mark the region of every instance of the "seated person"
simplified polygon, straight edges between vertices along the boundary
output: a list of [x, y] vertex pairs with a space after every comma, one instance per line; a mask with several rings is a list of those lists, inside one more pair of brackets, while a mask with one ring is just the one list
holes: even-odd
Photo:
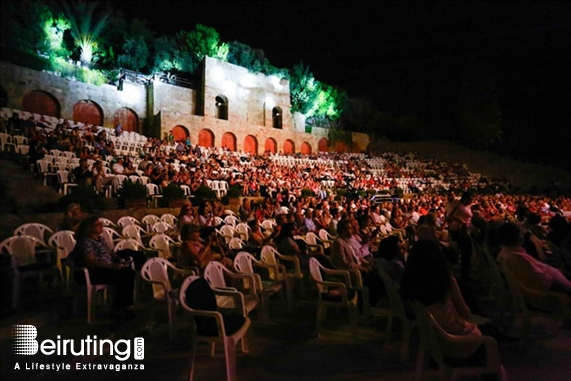
[[401, 292], [404, 297], [411, 300], [415, 299], [425, 305], [443, 330], [453, 335], [482, 335], [477, 325], [469, 321], [471, 314], [469, 307], [465, 303], [455, 278], [451, 274], [450, 268], [444, 257], [440, 247], [436, 242], [429, 240], [420, 240], [413, 245], [407, 259], [401, 281]]
[[59, 226], [59, 230], [69, 230], [76, 231], [79, 225], [83, 218], [81, 207], [81, 204], [73, 203], [68, 205], [66, 213], [62, 221]]
[[347, 219], [342, 219], [338, 224], [337, 228], [339, 235], [331, 245], [330, 256], [332, 264], [337, 268], [342, 269], [356, 269], [361, 273], [363, 284], [369, 288], [369, 301], [371, 306], [375, 306], [386, 292], [384, 285], [377, 271], [374, 261], [370, 261], [361, 255], [362, 249], [358, 241], [352, 239], [354, 232], [353, 224]]
[[211, 261], [218, 260], [228, 268], [232, 270], [233, 266], [232, 260], [224, 256], [225, 252], [216, 254], [212, 251], [213, 243], [217, 238], [214, 229], [207, 237], [201, 238], [201, 226], [197, 224], [192, 223], [181, 226], [181, 238], [182, 242], [177, 263], [181, 267], [198, 267], [202, 272], [206, 266]]
[[262, 247], [266, 245], [271, 245], [275, 247], [275, 244], [273, 243], [273, 239], [275, 231], [270, 235], [266, 237], [260, 228], [260, 224], [258, 220], [254, 219], [247, 222], [250, 229], [250, 233], [248, 239], [248, 243], [253, 250], [259, 255]]
[[[116, 253], [109, 249], [102, 235], [103, 223], [96, 217], [91, 216], [84, 219], [79, 225], [76, 234], [77, 242], [72, 256], [75, 267], [88, 267], [90, 279], [93, 284], [114, 284], [116, 289], [111, 312], [113, 318], [125, 319], [133, 317], [133, 313], [128, 309], [134, 302], [133, 298], [135, 273], [129, 261], [129, 256], [120, 254], [128, 254], [127, 251]], [[79, 284], [85, 284], [85, 278], [83, 272], [76, 271], [74, 277]]]
[[398, 284], [400, 284], [401, 279], [404, 268], [405, 255], [402, 243], [396, 235], [392, 235], [385, 238], [379, 244], [378, 252], [374, 255], [377, 263], [377, 267], [383, 271], [393, 279]]
[[517, 225], [509, 222], [504, 224], [499, 228], [498, 235], [500, 240], [501, 248], [498, 257], [498, 262], [510, 270], [520, 283], [532, 290], [541, 291], [557, 291], [571, 296], [571, 281], [565, 277], [560, 270], [542, 262], [534, 258], [526, 252], [523, 246], [524, 239], [522, 229]]

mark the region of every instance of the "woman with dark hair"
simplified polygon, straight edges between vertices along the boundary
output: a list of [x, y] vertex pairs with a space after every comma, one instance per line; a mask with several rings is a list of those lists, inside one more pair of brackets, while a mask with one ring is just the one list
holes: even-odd
[[197, 267], [202, 271], [209, 262], [214, 260], [218, 260], [228, 268], [232, 269], [232, 260], [224, 256], [225, 253], [214, 253], [212, 248], [216, 245], [218, 238], [214, 230], [208, 230], [208, 236], [201, 238], [201, 233], [204, 228], [199, 225], [194, 223], [182, 225], [181, 232], [181, 236], [182, 244], [179, 252], [178, 265], [184, 268], [190, 266]]
[[401, 281], [401, 292], [407, 299], [415, 299], [426, 306], [440, 326], [448, 333], [456, 335], [482, 335], [476, 324], [470, 322], [471, 311], [464, 301], [456, 280], [453, 276], [438, 243], [428, 240], [419, 240], [412, 247], [407, 259]]
[[405, 254], [402, 242], [396, 235], [391, 235], [381, 240], [377, 253], [375, 254], [377, 266], [394, 280], [398, 284], [400, 284], [401, 279], [404, 269]]
[[[74, 249], [74, 265], [77, 267], [87, 267], [89, 271], [90, 279], [93, 284], [111, 284], [115, 285], [116, 290], [111, 312], [112, 318], [129, 318], [133, 317], [133, 313], [127, 308], [134, 303], [133, 296], [135, 276], [135, 272], [131, 266], [129, 257], [120, 256], [128, 252], [122, 252], [114, 253], [107, 245], [102, 235], [103, 227], [103, 223], [97, 217], [91, 216], [81, 221], [78, 227], [76, 234], [77, 243]], [[85, 284], [85, 278], [82, 272], [76, 272], [75, 279], [79, 284]]]
[[281, 226], [279, 233], [274, 240], [280, 253], [286, 255], [294, 255], [299, 258], [301, 268], [308, 269], [309, 267], [309, 256], [300, 246], [294, 238], [296, 231], [293, 223], [287, 222]]

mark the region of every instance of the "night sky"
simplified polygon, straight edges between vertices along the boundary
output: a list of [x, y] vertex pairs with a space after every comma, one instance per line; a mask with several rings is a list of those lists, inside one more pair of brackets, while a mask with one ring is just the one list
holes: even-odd
[[394, 116], [417, 115], [435, 126], [453, 124], [458, 90], [469, 57], [485, 63], [495, 78], [497, 86], [497, 97], [506, 131], [517, 129], [541, 129], [543, 125], [568, 127], [570, 103], [569, 77], [571, 70], [571, 2], [458, 2], [427, 1], [423, 2], [396, 1], [386, 2], [262, 2], [258, 1], [238, 2], [143, 2], [113, 2], [115, 9], [120, 9], [128, 21], [135, 17], [146, 20], [149, 28], [160, 33], [173, 34], [181, 30], [190, 30], [198, 23], [215, 28], [224, 42], [239, 41], [264, 52], [273, 66], [289, 68], [302, 60], [319, 81], [344, 89], [352, 97], [362, 97], [374, 102], [378, 109]]

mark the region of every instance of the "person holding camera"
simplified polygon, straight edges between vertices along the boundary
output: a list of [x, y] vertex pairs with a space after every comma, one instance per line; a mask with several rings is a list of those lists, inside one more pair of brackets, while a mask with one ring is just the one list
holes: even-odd
[[229, 269], [233, 269], [233, 264], [230, 258], [225, 257], [225, 253], [215, 253], [215, 247], [221, 248], [214, 229], [204, 230], [209, 235], [205, 236], [200, 235], [204, 228], [197, 224], [191, 223], [182, 226], [181, 233], [182, 246], [179, 252], [178, 264], [182, 267], [198, 267], [202, 273], [208, 263], [215, 260], [220, 262]]

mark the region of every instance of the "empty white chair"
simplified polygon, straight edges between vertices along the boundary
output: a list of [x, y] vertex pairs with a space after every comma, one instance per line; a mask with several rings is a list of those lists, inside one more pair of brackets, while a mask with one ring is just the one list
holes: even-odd
[[68, 255], [73, 251], [76, 243], [75, 236], [75, 232], [70, 230], [64, 230], [53, 233], [48, 241], [48, 245], [57, 249], [57, 262], [56, 264], [60, 272], [60, 277], [65, 290], [69, 290], [70, 278], [71, 274], [68, 267], [64, 266], [63, 264]]
[[175, 245], [176, 243], [172, 238], [165, 234], [160, 233], [152, 236], [149, 242], [149, 247], [153, 249], [158, 251], [159, 257], [165, 259], [170, 259], [172, 256], [171, 249], [171, 245]]
[[35, 222], [27, 223], [19, 226], [14, 230], [13, 234], [14, 236], [21, 235], [27, 235], [32, 236], [38, 239], [45, 245], [46, 245], [47, 240], [55, 233], [51, 228], [44, 224]]
[[161, 216], [161, 221], [166, 222], [172, 228], [176, 228], [176, 227], [178, 223], [178, 218], [173, 215], [169, 213], [166, 213]]
[[154, 207], [156, 208], [158, 204], [158, 198], [161, 198], [162, 196], [161, 190], [159, 186], [153, 183], [148, 183], [144, 186], [146, 186], [147, 192], [147, 197], [150, 198], [153, 203]]
[[[285, 278], [276, 276], [272, 277], [263, 278], [260, 269], [266, 269], [263, 271], [271, 273], [278, 274], [279, 270], [277, 265], [273, 265], [259, 261], [251, 254], [245, 251], [240, 251], [234, 259], [234, 267], [236, 272], [249, 275], [253, 275], [256, 282], [254, 286], [260, 298], [262, 304], [262, 308], [264, 312], [264, 324], [267, 323], [269, 316], [269, 299], [271, 296], [280, 292], [287, 294], [288, 280]], [[286, 300], [285, 296], [283, 299]]]
[[[169, 336], [172, 341], [175, 337], [176, 325], [176, 312], [179, 302], [179, 290], [172, 288], [170, 280], [169, 270], [175, 273], [170, 276], [179, 275], [195, 275], [193, 271], [180, 269], [171, 264], [169, 261], [163, 258], [151, 258], [146, 261], [141, 270], [141, 275], [144, 280], [152, 284], [153, 296], [155, 300], [164, 301], [167, 303], [168, 318], [169, 324]], [[151, 322], [153, 314], [152, 310], [151, 315]]]

